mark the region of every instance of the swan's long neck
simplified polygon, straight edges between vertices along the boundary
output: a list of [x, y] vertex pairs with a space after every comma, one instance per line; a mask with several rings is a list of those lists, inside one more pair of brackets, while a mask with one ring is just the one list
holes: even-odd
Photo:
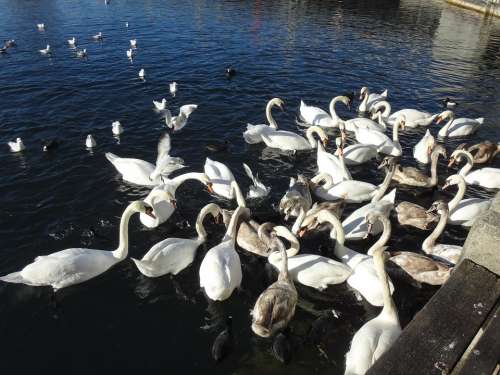
[[197, 240], [201, 243], [205, 242], [207, 238], [207, 233], [203, 224], [203, 222], [205, 218], [208, 214], [212, 214], [214, 217], [220, 213], [221, 213], [221, 211], [219, 207], [214, 204], [209, 204], [202, 208], [202, 209], [198, 215], [195, 226], [198, 235]]
[[387, 274], [385, 271], [384, 258], [384, 252], [382, 248], [380, 248], [374, 251], [373, 258], [377, 275], [381, 283], [384, 303], [383, 309], [380, 315], [385, 316], [391, 320], [396, 321], [399, 325], [399, 319], [396, 307], [390, 292], [389, 281]]
[[376, 218], [381, 222], [383, 226], [383, 230], [382, 234], [379, 238], [369, 249], [367, 253], [369, 255], [373, 256], [375, 250], [386, 245], [386, 244], [390, 238], [392, 230], [391, 224], [389, 219], [383, 215], [380, 215]]
[[446, 135], [448, 132], [448, 131], [452, 124], [454, 120], [454, 115], [450, 113], [448, 122], [443, 126], [442, 130]]
[[344, 247], [345, 237], [344, 229], [339, 219], [335, 215], [328, 211], [324, 210], [319, 212], [318, 219], [321, 222], [327, 221], [332, 227], [331, 233], [333, 231], [336, 233], [334, 238], [332, 233], [330, 237], [335, 239], [335, 253], [339, 250]]
[[204, 184], [208, 183], [208, 177], [203, 173], [193, 172], [189, 172], [191, 173], [186, 173], [175, 177], [175, 178], [171, 179], [170, 181], [173, 187], [173, 195], [175, 195], [175, 192], [178, 187], [182, 184], [188, 180], [197, 180]]
[[428, 254], [432, 253], [432, 249], [434, 248], [436, 241], [442, 233], [443, 232], [447, 222], [449, 215], [449, 210], [444, 210], [444, 211], [441, 215], [438, 223], [431, 234], [426, 238], [422, 244], [422, 250]]
[[448, 202], [449, 211], [453, 211], [458, 205], [463, 198], [465, 194], [466, 189], [466, 185], [465, 181], [462, 176], [462, 178], [459, 178], [458, 186], [458, 190], [452, 200]]
[[306, 132], [306, 137], [311, 147], [312, 148], [316, 148], [317, 146], [320, 142], [320, 140], [316, 141], [313, 136], [313, 134], [318, 134], [317, 130], [311, 127], [312, 128], [308, 128]]
[[379, 103], [379, 107], [383, 107], [384, 109], [384, 111], [382, 113], [383, 118], [388, 118], [390, 114], [392, 109], [390, 103], [386, 101], [383, 101]]
[[292, 232], [295, 236], [297, 234], [300, 229], [301, 225], [304, 220], [306, 216], [306, 211], [304, 207], [300, 207], [300, 212], [295, 221], [293, 226], [292, 227]]
[[234, 244], [236, 239], [237, 231], [240, 218], [243, 214], [248, 215], [249, 210], [244, 207], [239, 206], [234, 212], [229, 223], [225, 236], [223, 240], [231, 239], [232, 243]]
[[467, 152], [469, 151], [460, 150], [458, 153], [462, 155], [466, 158], [467, 161], [465, 165], [460, 169], [459, 174], [464, 177], [467, 175], [472, 168], [474, 163], [474, 160], [471, 153]]
[[393, 129], [393, 141], [395, 142], [399, 142], [399, 132], [400, 122], [399, 120], [394, 124]]
[[128, 225], [131, 217], [136, 211], [131, 203], [125, 210], [122, 215], [120, 223], [119, 232], [119, 245], [117, 249], [112, 252], [113, 256], [117, 259], [122, 260], [126, 258], [128, 254], [128, 247], [129, 243], [128, 234]]
[[440, 153], [433, 153], [431, 156], [431, 184], [432, 186], [436, 186], [438, 181], [437, 176], [437, 166]]
[[338, 119], [339, 119], [338, 115], [336, 114], [335, 107], [336, 103], [342, 100], [342, 97], [339, 97], [339, 96], [332, 99], [329, 105], [329, 108], [330, 114], [333, 120]]
[[274, 106], [274, 102], [272, 101], [273, 100], [269, 101], [266, 107], [266, 117], [268, 122], [271, 128], [278, 129], [278, 126], [272, 115], [272, 107]]
[[382, 113], [378, 112], [378, 124], [384, 128], [384, 132], [387, 128], [387, 126], [382, 116], [383, 116]]
[[393, 176], [394, 176], [395, 170], [395, 166], [391, 166], [389, 170], [388, 170], [384, 179], [382, 183], [378, 188], [376, 193], [372, 198], [371, 202], [377, 202], [381, 200], [385, 194], [389, 186]]
[[238, 184], [234, 179], [231, 183], [231, 193], [230, 191], [231, 196], [234, 196], [235, 195], [236, 200], [239, 207], [246, 207], [246, 204], [245, 199]]
[[288, 257], [287, 252], [283, 244], [280, 242], [278, 246], [280, 251], [281, 261], [281, 262], [280, 272], [277, 280], [290, 282], [291, 280], [288, 270]]

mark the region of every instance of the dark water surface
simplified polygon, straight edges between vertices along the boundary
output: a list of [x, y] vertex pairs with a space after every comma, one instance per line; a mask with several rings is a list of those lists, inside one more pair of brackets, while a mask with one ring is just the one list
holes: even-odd
[[[113, 0], [107, 7], [102, 1], [25, 0], [0, 0], [0, 39], [15, 38], [19, 45], [0, 58], [0, 142], [22, 137], [28, 149], [20, 154], [11, 154], [5, 145], [0, 150], [0, 275], [18, 270], [38, 256], [70, 247], [116, 248], [119, 218], [127, 202], [147, 196], [149, 189], [126, 184], [104, 157], [105, 152], [155, 161], [157, 140], [164, 129], [161, 115], [152, 110], [152, 100], [167, 96], [169, 81], [179, 82], [178, 96], [168, 99], [171, 109], [187, 103], [198, 103], [187, 128], [172, 137], [173, 154], [185, 158], [189, 171], [202, 171], [207, 141], [227, 139], [231, 142], [230, 153], [210, 155], [230, 167], [245, 192], [248, 184], [240, 163], [247, 162], [273, 190], [267, 201], [249, 204], [260, 219], [277, 218], [274, 207], [287, 186], [289, 177], [300, 171], [311, 177], [315, 169], [315, 152], [286, 156], [260, 146], [246, 146], [241, 135], [247, 123], [263, 123], [266, 101], [275, 96], [286, 100], [287, 112], [275, 115], [280, 127], [296, 131], [295, 114], [300, 100], [326, 108], [332, 96], [366, 85], [378, 92], [388, 87], [392, 108], [420, 108], [433, 112], [440, 111], [438, 100], [449, 95], [461, 103], [456, 112], [459, 116], [487, 118], [485, 123], [471, 141], [499, 140], [500, 22], [434, 1], [130, 1]], [[168, 276], [156, 279], [143, 278], [129, 258], [93, 281], [61, 291], [56, 318], [49, 289], [0, 283], [0, 366], [2, 373], [33, 374], [162, 373], [309, 374], [343, 374], [344, 356], [354, 332], [379, 311], [357, 300], [347, 286], [330, 287], [325, 294], [299, 286], [301, 301], [292, 324], [294, 354], [292, 363], [284, 367], [271, 356], [270, 343], [251, 334], [249, 312], [260, 292], [271, 282], [261, 259], [241, 253], [244, 274], [243, 289], [221, 304], [208, 304], [199, 289], [198, 269], [206, 250], [219, 242], [224, 230], [210, 223], [208, 244], [200, 248], [194, 264], [173, 279]], [[153, 244], [168, 236], [187, 237], [194, 235], [194, 228], [176, 225], [186, 220], [192, 224], [199, 209], [212, 199], [198, 183], [187, 183], [178, 190], [178, 210], [168, 222], [155, 230], [144, 229], [136, 217], [130, 224], [130, 256], [141, 257]], [[211, 358], [210, 347], [221, 327], [210, 330], [200, 328], [228, 314], [233, 316], [237, 347], [225, 362], [216, 365]], [[404, 326], [436, 290], [429, 287], [418, 289], [396, 282], [396, 303]], [[418, 249], [426, 233], [399, 228], [394, 221], [392, 249]], [[444, 193], [398, 189], [397, 201], [412, 200], [427, 205]], [[414, 164], [410, 149], [426, 130], [418, 128], [401, 134], [404, 151], [403, 164]], [[372, 164], [352, 169], [354, 178], [378, 183], [383, 177]], [[447, 229], [441, 242], [462, 244], [467, 231], [456, 227]], [[74, 35], [88, 53], [88, 60], [76, 59], [65, 41]], [[56, 137], [61, 145], [50, 154], [41, 152], [40, 139]], [[321, 236], [303, 241], [305, 251], [314, 252], [328, 241]], [[325, 313], [323, 338], [311, 340], [310, 329]], [[138, 38], [137, 56], [131, 64], [124, 54], [132, 37]], [[118, 143], [111, 133], [111, 121], [120, 120], [126, 130]], [[92, 153], [83, 148], [84, 137], [91, 132], [99, 145]], [[231, 82], [224, 78], [224, 68], [231, 62], [239, 72]], [[492, 196], [491, 192], [471, 187], [466, 196]], [[37, 52], [49, 42], [55, 53], [50, 59]], [[440, 181], [453, 172], [442, 161], [439, 166]], [[104, 42], [94, 43], [89, 37], [102, 30]], [[140, 68], [146, 69], [146, 82], [136, 79]], [[351, 245], [362, 252], [372, 241]], [[35, 30], [38, 22], [46, 23], [45, 33]], [[446, 144], [449, 154], [459, 141], [450, 141]], [[328, 315], [332, 309], [338, 312], [339, 318]], [[354, 117], [355, 113], [341, 112], [344, 117]]]

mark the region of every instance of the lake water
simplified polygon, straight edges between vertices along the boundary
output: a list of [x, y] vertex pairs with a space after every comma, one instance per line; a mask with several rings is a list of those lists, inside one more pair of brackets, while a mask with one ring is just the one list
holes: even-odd
[[[38, 256], [70, 247], [116, 248], [119, 218], [127, 202], [145, 197], [149, 189], [126, 184], [104, 156], [105, 152], [155, 161], [157, 140], [165, 129], [161, 115], [152, 109], [152, 100], [167, 96], [169, 81], [179, 82], [178, 96], [168, 99], [171, 109], [191, 102], [199, 105], [185, 129], [172, 137], [173, 154], [184, 158], [191, 171], [201, 171], [206, 155], [228, 164], [245, 192], [249, 183], [240, 164], [246, 161], [273, 190], [266, 202], [248, 203], [258, 218], [279, 220], [274, 208], [288, 185], [289, 177], [301, 172], [311, 177], [315, 169], [315, 152], [286, 156], [258, 145], [247, 146], [241, 137], [247, 123], [263, 123], [265, 103], [274, 96], [286, 102], [286, 112], [275, 114], [280, 127], [296, 131], [295, 117], [300, 100], [326, 108], [332, 96], [367, 85], [377, 93], [387, 88], [393, 108], [419, 108], [434, 112], [442, 110], [438, 100], [450, 96], [459, 101], [458, 116], [486, 118], [485, 124], [470, 141], [499, 140], [500, 22], [436, 1], [174, 1], [93, 1], [33, 0], [0, 0], [0, 39], [16, 39], [18, 46], [0, 58], [0, 142], [22, 137], [28, 150], [20, 154], [10, 154], [5, 144], [0, 150], [0, 275], [18, 270]], [[343, 374], [344, 358], [354, 331], [380, 311], [358, 301], [347, 286], [335, 286], [322, 293], [299, 286], [300, 302], [292, 326], [293, 361], [285, 367], [272, 357], [269, 341], [258, 338], [251, 333], [249, 312], [259, 294], [276, 277], [265, 272], [265, 261], [240, 252], [244, 271], [243, 289], [221, 304], [209, 304], [199, 289], [198, 269], [205, 252], [222, 238], [223, 228], [210, 224], [208, 244], [200, 248], [194, 264], [174, 278], [149, 279], [141, 275], [129, 258], [95, 280], [64, 290], [58, 295], [59, 307], [55, 313], [50, 289], [0, 283], [0, 352], [2, 373], [35, 374], [169, 373], [296, 374]], [[198, 183], [187, 183], [178, 190], [178, 210], [168, 222], [155, 230], [144, 229], [136, 217], [130, 223], [131, 256], [140, 258], [154, 243], [168, 236], [187, 237], [194, 235], [193, 222], [200, 208], [213, 199]], [[417, 289], [396, 281], [395, 300], [404, 326], [437, 289], [428, 287]], [[237, 347], [223, 363], [215, 364], [209, 350], [221, 327], [203, 328], [232, 314]], [[394, 221], [392, 249], [418, 249], [426, 233], [402, 229]], [[451, 193], [398, 189], [397, 201], [410, 200], [426, 205]], [[403, 133], [404, 165], [414, 164], [410, 150], [424, 132], [424, 128]], [[373, 164], [351, 170], [355, 178], [378, 183], [382, 177]], [[441, 241], [460, 245], [468, 234], [462, 228], [448, 228]], [[226, 139], [232, 144], [228, 153], [209, 154], [204, 147], [207, 142]], [[74, 35], [88, 54], [88, 60], [76, 59], [65, 41]], [[304, 251], [317, 252], [326, 237], [314, 236], [303, 241]], [[56, 137], [61, 145], [51, 153], [42, 153], [40, 141]], [[132, 37], [139, 39], [136, 57], [131, 64], [124, 54]], [[118, 143], [111, 133], [111, 121], [120, 120], [126, 130]], [[85, 149], [83, 141], [92, 132], [99, 146], [91, 153]], [[224, 68], [232, 63], [238, 72], [233, 81], [224, 78]], [[492, 196], [491, 192], [471, 187], [466, 196]], [[50, 59], [37, 53], [49, 43], [55, 52]], [[439, 167], [440, 183], [451, 173], [441, 161]], [[100, 31], [106, 36], [102, 43], [93, 42], [90, 37]], [[319, 327], [325, 332], [313, 341], [312, 327]], [[145, 83], [136, 78], [140, 68], [147, 70]], [[363, 252], [372, 240], [351, 246]], [[449, 141], [445, 144], [450, 154], [459, 141]], [[34, 25], [44, 21], [47, 30], [39, 32]], [[354, 117], [355, 112], [340, 111], [345, 118]], [[500, 157], [492, 165], [500, 167]]]

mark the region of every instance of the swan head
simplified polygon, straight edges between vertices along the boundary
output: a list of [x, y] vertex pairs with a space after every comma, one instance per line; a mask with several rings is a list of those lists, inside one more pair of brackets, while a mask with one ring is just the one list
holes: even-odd
[[461, 162], [463, 156], [465, 157], [473, 164], [474, 159], [470, 153], [464, 149], [461, 149], [457, 148], [451, 155], [449, 160], [448, 167], [450, 167], [457, 163]]
[[379, 170], [385, 167], [389, 168], [389, 169], [393, 167], [395, 164], [395, 157], [391, 156], [386, 156], [377, 168]]
[[457, 174], [453, 175], [452, 175], [446, 178], [445, 183], [442, 187], [442, 190], [445, 190], [451, 186], [460, 184], [462, 181], [465, 185], [465, 181], [464, 179], [461, 175]]
[[369, 94], [368, 93], [368, 88], [366, 87], [362, 87], [360, 91], [360, 95], [359, 100], [363, 100], [365, 95]]
[[453, 119], [454, 117], [454, 113], [450, 110], [446, 110], [439, 114], [436, 118], [436, 124], [440, 124], [443, 121], [447, 119]]
[[343, 138], [341, 137], [337, 137], [335, 140], [336, 146], [339, 151], [339, 155], [342, 156], [343, 156]]
[[272, 106], [276, 106], [282, 110], [282, 111], [286, 110], [284, 108], [284, 101], [282, 99], [278, 98], [274, 98], [270, 100], [269, 103]]
[[154, 213], [153, 207], [143, 201], [138, 200], [140, 201], [135, 201], [131, 203], [129, 207], [134, 212], [142, 213], [147, 215], [154, 219], [156, 219], [156, 217]]
[[405, 129], [406, 117], [404, 114], [401, 114], [397, 117], [395, 126], [399, 126], [400, 129], [403, 130]]
[[447, 214], [449, 210], [448, 205], [445, 201], [441, 200], [437, 200], [439, 201], [435, 201], [427, 211], [426, 209], [426, 213], [433, 214], [431, 213], [436, 213], [440, 215]]
[[382, 219], [383, 215], [380, 213], [375, 211], [371, 211], [365, 216], [365, 220], [367, 224], [367, 229], [366, 233], [364, 237], [366, 239], [372, 232], [373, 227], [376, 223]]

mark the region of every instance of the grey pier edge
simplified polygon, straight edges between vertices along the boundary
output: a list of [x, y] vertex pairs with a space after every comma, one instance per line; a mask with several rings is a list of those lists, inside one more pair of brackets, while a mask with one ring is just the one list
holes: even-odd
[[433, 375], [485, 375], [500, 374], [500, 198], [500, 191], [494, 199], [489, 210], [479, 217], [471, 228], [465, 243], [463, 255], [449, 279], [435, 294], [404, 329], [401, 335], [391, 348], [383, 354], [366, 375], [414, 375], [418, 374]]
[[500, 0], [445, 0], [449, 3], [463, 8], [468, 9], [488, 15], [492, 15], [500, 18]]

